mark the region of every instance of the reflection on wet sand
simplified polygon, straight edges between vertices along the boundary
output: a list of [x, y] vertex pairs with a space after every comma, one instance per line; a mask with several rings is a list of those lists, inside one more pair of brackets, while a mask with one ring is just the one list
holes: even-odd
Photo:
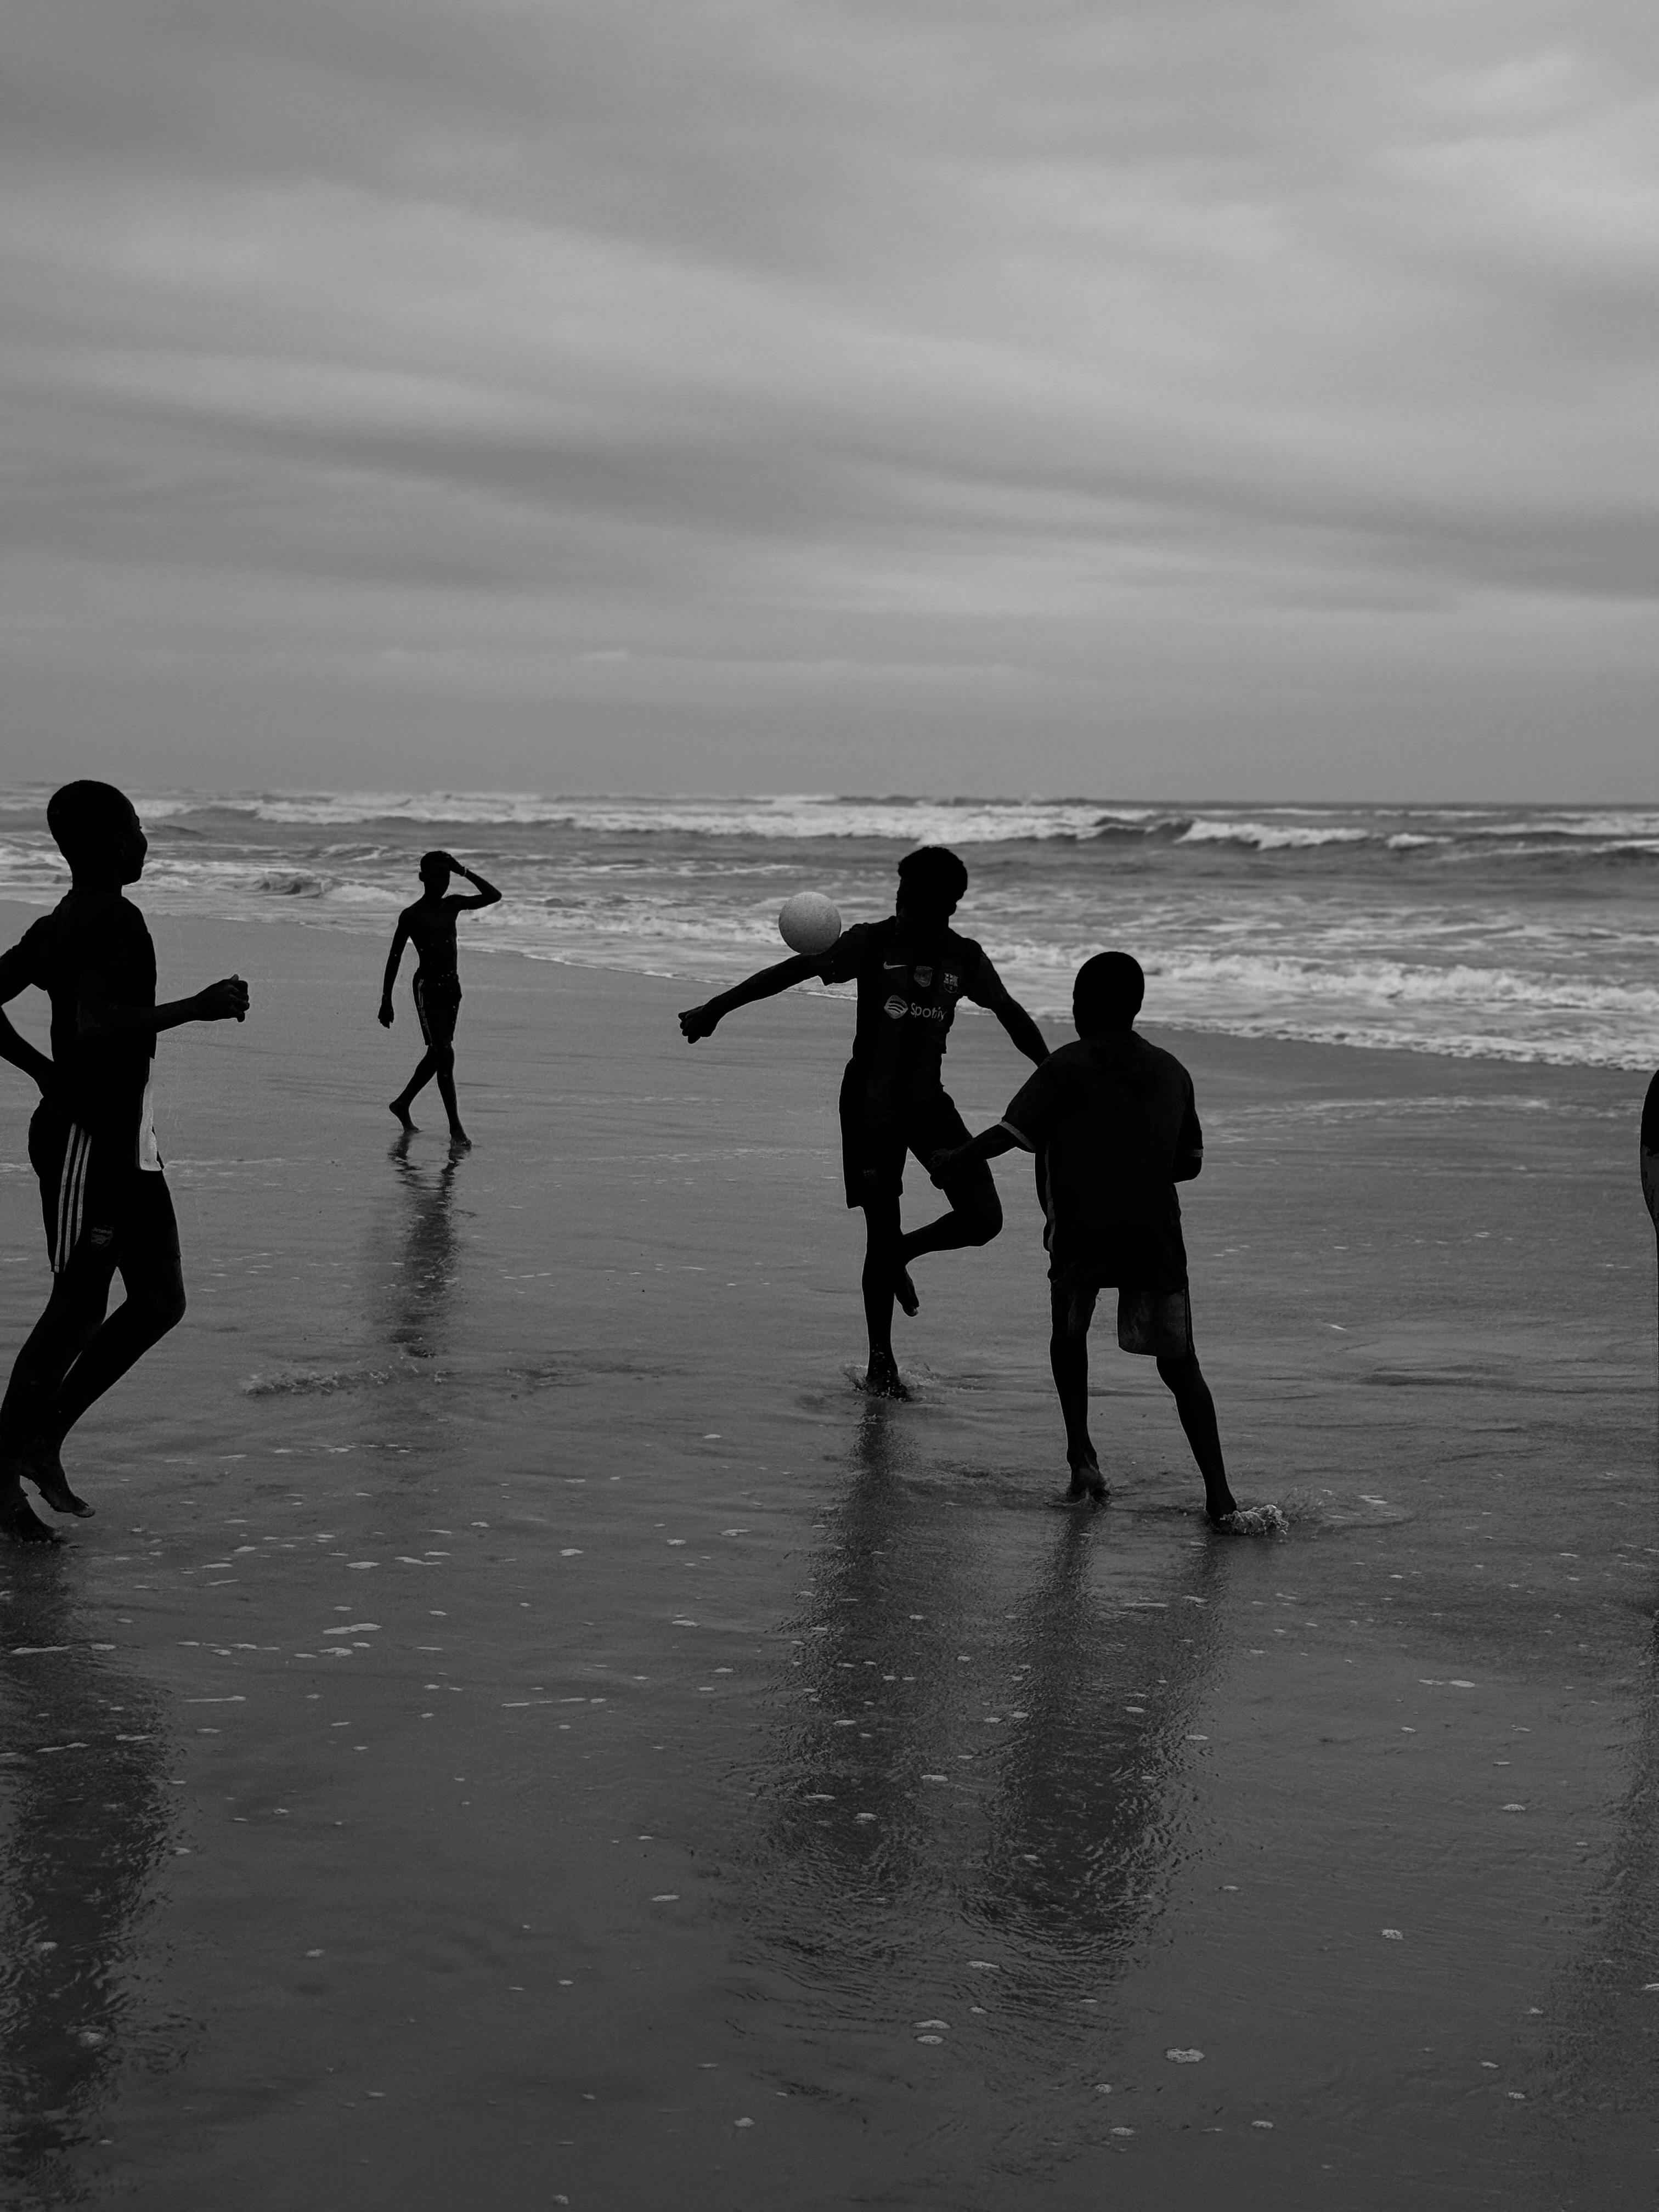
[[67, 1559], [32, 1559], [16, 1563], [0, 1618], [0, 1777], [3, 1777], [5, 1818], [0, 1875], [0, 2160], [6, 2203], [21, 2208], [78, 2203], [82, 2193], [63, 2162], [95, 2136], [123, 2064], [131, 2064], [139, 2027], [131, 1967], [170, 1830], [161, 1704], [151, 1690], [90, 1647], [78, 1612], [75, 1565]]
[[[770, 1809], [749, 1908], [778, 1962], [824, 2008], [854, 2017], [935, 2010], [974, 1954], [994, 1961], [998, 2007], [1056, 2021], [1055, 2007], [1102, 1997], [1115, 1969], [1148, 1937], [1190, 1844], [1183, 1779], [1197, 1755], [1193, 1718], [1217, 1639], [1216, 1610], [1228, 1578], [1224, 1546], [1180, 1527], [1156, 1583], [1132, 1579], [1105, 1516], [1075, 1511], [1040, 1516], [1030, 1503], [923, 1480], [908, 1410], [872, 1402], [860, 1413], [851, 1482], [821, 1529], [793, 1664], [783, 1742], [758, 1783]], [[1009, 2060], [1053, 2081], [1057, 2049], [1053, 2037]]]
[[1005, 1925], [1044, 1949], [1051, 1987], [1067, 1977], [1097, 1988], [1103, 1965], [1121, 1960], [1149, 1934], [1189, 1847], [1182, 1776], [1194, 1763], [1194, 1719], [1215, 1645], [1214, 1601], [1225, 1590], [1224, 1545], [1206, 1535], [1192, 1542], [1168, 1597], [1123, 1603], [1099, 1589], [1098, 1547], [1109, 1540], [1091, 1514], [1067, 1513], [1042, 1578], [1021, 1602], [1008, 1638], [1025, 1717], [1010, 1741], [1000, 1773], [982, 1882]]
[[454, 1214], [455, 1181], [461, 1155], [452, 1150], [434, 1170], [416, 1164], [410, 1157], [411, 1134], [405, 1133], [390, 1148], [404, 1203], [399, 1256], [391, 1264], [391, 1310], [387, 1328], [388, 1341], [408, 1358], [426, 1360], [442, 1355], [458, 1273], [459, 1236]]
[[[1554, 2145], [1565, 2190], [1592, 2173], [1601, 2205], [1652, 2204], [1659, 2195], [1659, 2160], [1652, 2124], [1653, 2086], [1659, 2063], [1659, 1620], [1646, 1632], [1632, 1719], [1628, 1783], [1616, 1809], [1610, 1861], [1581, 1955], [1547, 2002], [1549, 2103], [1541, 2117], [1557, 2124], [1566, 2137]], [[1630, 2191], [1628, 2198], [1609, 2196], [1607, 2179], [1613, 2155], [1622, 2144]], [[1589, 2201], [1563, 2193], [1563, 2204]]]

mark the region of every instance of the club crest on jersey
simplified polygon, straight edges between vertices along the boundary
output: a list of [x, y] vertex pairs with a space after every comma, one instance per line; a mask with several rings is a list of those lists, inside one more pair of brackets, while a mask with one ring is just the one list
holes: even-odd
[[948, 993], [954, 994], [959, 993], [961, 987], [959, 975], [956, 972], [946, 969], [942, 979], [943, 988]]
[[885, 1000], [884, 1011], [890, 1018], [896, 1020], [903, 1018], [908, 1011], [908, 1002], [903, 996], [895, 994]]

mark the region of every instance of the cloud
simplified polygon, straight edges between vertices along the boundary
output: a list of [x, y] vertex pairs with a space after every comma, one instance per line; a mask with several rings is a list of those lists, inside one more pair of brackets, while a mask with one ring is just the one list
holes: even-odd
[[[1249, 761], [1213, 734], [1244, 673], [1293, 702], [1299, 665], [1372, 684], [1395, 653], [1438, 670], [1451, 722], [1504, 697], [1518, 635], [1554, 640], [1564, 678], [1614, 639], [1630, 685], [1598, 706], [1614, 760], [1625, 763], [1652, 667], [1627, 629], [1659, 591], [1659, 481], [1649, 425], [1659, 261], [1659, 104], [1646, 26], [1613, 0], [1431, 6], [969, 4], [969, 0], [300, 0], [275, 12], [240, 0], [45, 0], [19, 9], [0, 134], [11, 500], [0, 553], [44, 703], [84, 636], [46, 619], [67, 577], [110, 654], [128, 629], [266, 691], [302, 665], [352, 728], [354, 623], [365, 648], [495, 690], [491, 658], [552, 686], [645, 684], [647, 668], [746, 670], [756, 735], [799, 690], [781, 668], [866, 688], [899, 671], [975, 669], [1101, 705], [1133, 695], [1187, 731], [1190, 762], [1248, 781]], [[1079, 757], [1057, 708], [1051, 740], [1062, 781]], [[1547, 767], [1557, 738], [1540, 708], [1532, 756]], [[957, 734], [995, 767], [995, 726]], [[787, 733], [769, 780], [799, 781]]]

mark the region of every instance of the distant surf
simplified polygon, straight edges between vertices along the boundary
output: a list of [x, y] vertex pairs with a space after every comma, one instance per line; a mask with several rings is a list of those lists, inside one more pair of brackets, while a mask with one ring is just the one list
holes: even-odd
[[[1075, 965], [1109, 944], [1132, 949], [1147, 968], [1153, 1021], [1231, 1033], [1538, 1063], [1646, 1068], [1659, 1060], [1659, 810], [1121, 804], [1085, 798], [990, 799], [826, 794], [711, 798], [562, 797], [526, 793], [202, 793], [172, 789], [140, 797], [153, 848], [141, 897], [149, 911], [292, 921], [380, 933], [413, 890], [412, 862], [422, 848], [445, 843], [504, 885], [504, 904], [471, 923], [478, 941], [538, 958], [714, 981], [781, 953], [775, 919], [784, 896], [805, 886], [828, 892], [850, 921], [887, 909], [895, 860], [915, 843], [945, 841], [963, 849], [973, 878], [963, 922], [985, 943], [1008, 982], [1038, 1012], [1064, 1014]], [[44, 787], [0, 791], [0, 894], [40, 906], [60, 895], [64, 874], [44, 826]]]

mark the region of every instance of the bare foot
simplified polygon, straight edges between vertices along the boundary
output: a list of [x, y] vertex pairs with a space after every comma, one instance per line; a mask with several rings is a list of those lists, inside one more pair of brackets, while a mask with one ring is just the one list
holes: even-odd
[[908, 1317], [915, 1317], [919, 1311], [920, 1299], [914, 1283], [904, 1263], [901, 1262], [896, 1267], [893, 1277], [894, 1293], [900, 1308]]
[[58, 1546], [62, 1540], [51, 1528], [36, 1516], [24, 1498], [20, 1488], [15, 1494], [0, 1500], [0, 1539], [17, 1544]]
[[1212, 1516], [1215, 1525], [1232, 1534], [1248, 1536], [1266, 1535], [1285, 1533], [1289, 1526], [1281, 1510], [1275, 1504], [1270, 1504], [1241, 1508], [1237, 1506], [1218, 1516]]
[[1073, 1465], [1070, 1482], [1065, 1496], [1067, 1502], [1080, 1502], [1085, 1498], [1097, 1504], [1105, 1503], [1110, 1494], [1094, 1454], [1091, 1453]]
[[405, 1132], [415, 1133], [417, 1127], [413, 1122], [406, 1103], [400, 1099], [395, 1099], [389, 1103], [389, 1109], [397, 1118]]
[[863, 1384], [866, 1395], [895, 1400], [908, 1400], [910, 1395], [901, 1376], [896, 1362], [890, 1355], [872, 1354]]
[[81, 1518], [94, 1517], [95, 1508], [72, 1492], [62, 1467], [59, 1447], [46, 1441], [28, 1448], [20, 1455], [19, 1467], [23, 1478], [34, 1483], [45, 1502], [56, 1512]]
[[465, 1131], [458, 1122], [450, 1127], [449, 1139], [452, 1153], [471, 1150], [472, 1141]]

